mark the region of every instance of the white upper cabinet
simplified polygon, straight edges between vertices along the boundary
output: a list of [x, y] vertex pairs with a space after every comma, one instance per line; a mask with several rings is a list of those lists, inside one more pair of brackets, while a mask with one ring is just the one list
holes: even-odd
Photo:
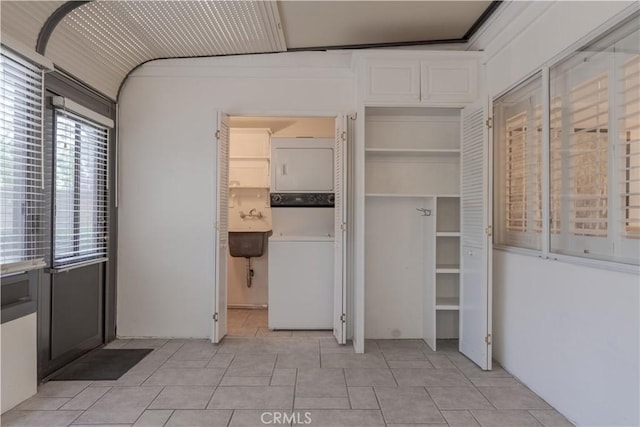
[[436, 55], [426, 53], [419, 55], [412, 53], [408, 56], [406, 52], [392, 52], [363, 58], [363, 83], [361, 93], [362, 100], [368, 105], [407, 105], [462, 107], [478, 98], [479, 54], [466, 52], [458, 52], [446, 55], [441, 52]]
[[416, 60], [382, 60], [370, 60], [367, 64], [367, 85], [365, 91], [367, 100], [372, 100], [386, 102], [390, 101], [395, 102], [420, 102], [420, 62]]
[[476, 59], [462, 59], [458, 60], [434, 61], [421, 61], [421, 99], [423, 102], [464, 103], [469, 103], [475, 100], [478, 95], [478, 63]]

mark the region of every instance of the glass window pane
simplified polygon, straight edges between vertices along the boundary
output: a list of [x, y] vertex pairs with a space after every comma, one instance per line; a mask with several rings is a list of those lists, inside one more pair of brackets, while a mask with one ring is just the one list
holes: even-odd
[[550, 251], [557, 253], [638, 264], [638, 234], [640, 224], [639, 183], [638, 124], [640, 113], [638, 106], [640, 100], [638, 80], [638, 57], [640, 46], [638, 18], [580, 50], [550, 70]]
[[107, 155], [108, 129], [66, 111], [56, 110], [56, 218], [54, 258], [54, 265], [77, 263], [106, 256], [107, 250], [106, 238], [107, 230]]
[[505, 95], [494, 101], [494, 171], [495, 175], [494, 182], [495, 244], [534, 249], [541, 249], [542, 217], [542, 138], [541, 78], [538, 74]]

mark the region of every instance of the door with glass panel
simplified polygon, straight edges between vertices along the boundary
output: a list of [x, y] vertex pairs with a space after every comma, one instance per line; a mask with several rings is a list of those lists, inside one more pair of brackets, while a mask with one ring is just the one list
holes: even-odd
[[105, 267], [108, 256], [109, 205], [108, 190], [108, 142], [113, 124], [110, 119], [100, 116], [68, 99], [55, 96], [49, 98], [51, 105], [48, 110], [52, 135], [47, 158], [47, 171], [53, 178], [48, 190], [51, 203], [51, 245], [48, 274], [49, 279], [47, 311], [50, 322], [47, 328], [49, 348], [45, 371], [51, 371], [77, 357], [81, 354], [103, 343]]

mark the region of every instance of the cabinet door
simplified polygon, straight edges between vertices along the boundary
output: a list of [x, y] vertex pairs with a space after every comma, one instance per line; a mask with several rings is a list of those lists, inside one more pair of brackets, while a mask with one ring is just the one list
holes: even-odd
[[491, 273], [491, 251], [490, 236], [491, 214], [490, 210], [491, 190], [489, 137], [485, 122], [486, 116], [483, 102], [479, 101], [464, 108], [462, 114], [462, 180], [461, 203], [461, 230], [460, 311], [460, 336], [459, 343], [460, 351], [484, 370], [490, 370], [492, 362], [491, 327], [492, 318]]
[[423, 61], [421, 65], [421, 96], [422, 102], [458, 105], [463, 105], [473, 101], [477, 98], [478, 80], [478, 65], [476, 60], [449, 60], [445, 61]]
[[216, 212], [217, 220], [215, 226], [216, 255], [215, 264], [216, 269], [213, 308], [213, 324], [211, 341], [218, 344], [226, 334], [227, 330], [227, 269], [228, 227], [229, 151], [229, 116], [218, 111], [217, 154], [217, 179]]
[[367, 63], [366, 80], [366, 84], [364, 96], [367, 101], [384, 101], [388, 103], [420, 103], [420, 62], [417, 60], [372, 60]]
[[329, 148], [279, 148], [275, 150], [275, 192], [282, 192], [290, 191], [297, 192], [333, 192], [334, 180], [333, 172], [334, 166], [333, 149]]

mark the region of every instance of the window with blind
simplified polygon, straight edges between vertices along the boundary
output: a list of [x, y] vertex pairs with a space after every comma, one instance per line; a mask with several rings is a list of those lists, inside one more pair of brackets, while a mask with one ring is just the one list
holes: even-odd
[[639, 143], [640, 101], [639, 65], [640, 47], [639, 19], [636, 19], [581, 50], [550, 69], [550, 252], [635, 264], [639, 264], [640, 230], [640, 147]]
[[106, 258], [107, 254], [108, 219], [108, 196], [107, 181], [109, 128], [63, 109], [56, 109], [54, 115], [55, 129], [54, 154], [55, 172], [53, 262], [54, 266], [63, 266], [83, 263]]
[[42, 113], [43, 81], [41, 69], [2, 47], [0, 67], [0, 101], [1, 105], [0, 126], [0, 262], [2, 273], [22, 271], [44, 266], [44, 248], [45, 244], [42, 221], [43, 193], [42, 146], [43, 142]]
[[538, 74], [503, 96], [494, 101], [494, 171], [495, 175], [494, 184], [495, 242], [498, 244], [539, 250], [541, 246], [542, 220], [542, 117], [541, 102], [541, 78]]

